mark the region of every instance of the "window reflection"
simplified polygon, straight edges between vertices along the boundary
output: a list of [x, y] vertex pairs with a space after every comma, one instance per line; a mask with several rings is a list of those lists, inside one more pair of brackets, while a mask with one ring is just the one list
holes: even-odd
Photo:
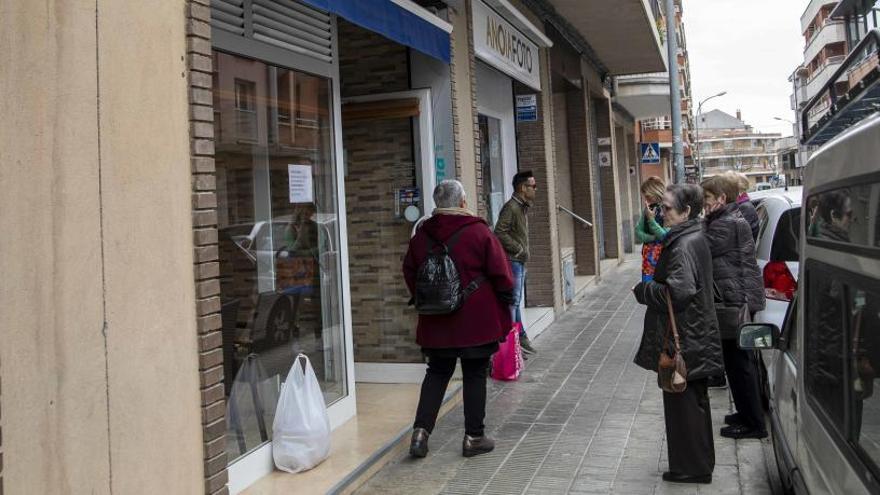
[[880, 465], [880, 400], [875, 393], [875, 381], [877, 377], [877, 370], [880, 365], [880, 294], [853, 286], [849, 291], [848, 299], [852, 321], [851, 328], [851, 348], [849, 356], [851, 383], [854, 436], [858, 444], [873, 461], [876, 465]]
[[280, 386], [299, 352], [309, 355], [328, 404], [346, 395], [340, 307], [336, 180], [334, 160], [330, 80], [219, 52], [215, 52], [214, 94], [218, 227], [225, 383], [227, 396], [227, 453], [231, 462], [269, 439]]
[[808, 305], [805, 360], [806, 370], [805, 382], [808, 393], [815, 399], [833, 423], [843, 424], [844, 412], [844, 343], [845, 339], [843, 285], [830, 274], [814, 269], [808, 272]]
[[807, 239], [831, 241], [865, 247], [880, 247], [880, 184], [873, 183], [842, 188], [813, 195], [807, 200]]

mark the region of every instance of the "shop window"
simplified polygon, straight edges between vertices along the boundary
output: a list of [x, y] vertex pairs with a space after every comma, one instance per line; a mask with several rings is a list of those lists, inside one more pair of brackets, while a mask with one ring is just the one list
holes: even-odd
[[217, 133], [215, 137], [222, 331], [227, 401], [227, 452], [230, 463], [269, 441], [279, 389], [299, 352], [310, 357], [328, 406], [346, 395], [343, 342], [337, 198], [331, 104], [331, 80], [220, 52], [215, 52], [214, 97]]

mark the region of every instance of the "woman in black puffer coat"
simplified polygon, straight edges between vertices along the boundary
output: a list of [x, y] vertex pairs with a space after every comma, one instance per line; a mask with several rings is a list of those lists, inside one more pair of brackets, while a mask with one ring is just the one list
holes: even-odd
[[681, 393], [663, 393], [669, 464], [669, 471], [662, 475], [665, 481], [692, 483], [710, 483], [715, 461], [711, 415], [708, 393], [708, 377], [720, 374], [723, 369], [721, 344], [713, 302], [711, 256], [699, 215], [702, 208], [703, 192], [697, 185], [673, 185], [668, 188], [662, 202], [665, 226], [670, 229], [663, 241], [663, 248], [652, 280], [640, 283], [632, 289], [638, 302], [647, 306], [642, 340], [634, 360], [636, 364], [656, 373], [669, 323], [666, 295], [669, 291], [679, 333], [683, 357], [687, 367], [687, 389]]
[[736, 204], [738, 185], [728, 176], [715, 176], [703, 182], [705, 202], [705, 234], [712, 254], [713, 276], [713, 291], [721, 334], [725, 368], [737, 412], [724, 418], [728, 426], [721, 429], [721, 435], [730, 438], [765, 438], [766, 430], [758, 383], [757, 365], [754, 352], [739, 350], [736, 340], [739, 324], [765, 307], [765, 301], [762, 275], [756, 260], [755, 245], [748, 222], [744, 219]]

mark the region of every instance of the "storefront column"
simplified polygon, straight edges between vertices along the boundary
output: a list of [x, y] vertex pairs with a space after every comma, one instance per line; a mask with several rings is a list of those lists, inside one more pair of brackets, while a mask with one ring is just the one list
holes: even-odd
[[615, 165], [615, 139], [613, 129], [611, 101], [607, 94], [602, 97], [594, 99], [597, 126], [599, 173], [601, 192], [601, 212], [603, 219], [602, 225], [605, 251], [605, 258], [619, 258], [621, 250], [620, 205], [617, 167]]
[[476, 63], [472, 30], [471, 0], [462, 1], [460, 8], [449, 8], [449, 22], [454, 26], [451, 35], [452, 53], [450, 65], [450, 76], [452, 80], [452, 118], [455, 160], [455, 175], [463, 184], [471, 209], [478, 212], [480, 206], [478, 177], [481, 173], [479, 154], [479, 132], [477, 122], [478, 117], [476, 105]]
[[641, 196], [640, 187], [641, 182], [638, 151], [635, 139], [634, 128], [630, 127], [630, 132], [626, 132], [626, 150], [629, 160], [628, 176], [630, 180], [630, 184], [632, 208], [633, 228], [638, 221], [639, 216], [644, 208], [642, 205], [643, 201]]
[[566, 99], [568, 111], [569, 146], [570, 151], [572, 202], [573, 212], [592, 223], [595, 227], [585, 228], [579, 225], [575, 227], [575, 258], [577, 262], [576, 275], [596, 275], [599, 262], [596, 231], [597, 225], [594, 208], [593, 187], [594, 179], [588, 142], [592, 139], [588, 116], [588, 91], [584, 82], [583, 89], [567, 92]]
[[529, 213], [529, 229], [530, 255], [526, 291], [527, 305], [531, 307], [537, 306], [550, 307], [561, 310], [563, 306], [561, 272], [557, 222], [556, 187], [554, 164], [552, 121], [552, 91], [549, 70], [549, 59], [547, 50], [541, 50], [540, 55], [542, 90], [539, 94], [533, 89], [518, 82], [514, 82], [515, 95], [536, 95], [537, 109], [537, 121], [516, 122], [518, 163], [521, 170], [532, 170], [538, 186], [536, 199]]
[[628, 170], [629, 168], [629, 154], [626, 145], [626, 136], [624, 126], [615, 125], [615, 137], [614, 141], [615, 149], [615, 168], [617, 175], [616, 182], [620, 195], [619, 206], [620, 210], [619, 217], [621, 225], [621, 238], [624, 253], [633, 253], [633, 245], [632, 200], [631, 187]]

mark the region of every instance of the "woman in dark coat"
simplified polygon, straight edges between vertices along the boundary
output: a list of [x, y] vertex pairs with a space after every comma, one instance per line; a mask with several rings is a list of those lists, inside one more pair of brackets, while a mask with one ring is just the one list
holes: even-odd
[[724, 418], [728, 426], [721, 429], [721, 435], [730, 438], [763, 438], [767, 436], [759, 388], [758, 371], [754, 352], [739, 349], [736, 341], [739, 325], [765, 307], [765, 299], [762, 274], [756, 260], [755, 246], [748, 223], [743, 217], [736, 203], [737, 183], [728, 176], [715, 176], [703, 182], [706, 215], [705, 220], [706, 235], [712, 255], [714, 289], [717, 313], [721, 334], [725, 368], [737, 412]]
[[463, 455], [467, 457], [492, 451], [495, 442], [484, 434], [487, 376], [490, 358], [498, 349], [498, 344], [513, 327], [509, 308], [514, 282], [506, 252], [485, 221], [467, 210], [464, 189], [458, 181], [446, 180], [437, 185], [433, 196], [437, 207], [430, 218], [422, 223], [411, 240], [403, 265], [404, 278], [411, 294], [415, 294], [418, 268], [427, 257], [429, 240], [435, 244], [446, 243], [460, 276], [463, 288], [482, 275], [485, 279], [456, 312], [442, 315], [419, 315], [416, 339], [428, 360], [428, 367], [422, 386], [414, 427], [410, 452], [415, 457], [426, 457], [428, 450], [428, 438], [432, 431], [449, 381], [453, 374], [458, 358], [462, 362], [465, 427]]
[[711, 256], [699, 216], [703, 202], [703, 190], [697, 185], [673, 185], [668, 188], [662, 204], [665, 216], [665, 224], [669, 228], [653, 281], [641, 282], [633, 290], [638, 302], [647, 306], [642, 341], [635, 357], [635, 364], [656, 373], [665, 335], [669, 328], [666, 291], [670, 294], [681, 342], [681, 348], [687, 368], [687, 389], [681, 393], [663, 393], [669, 464], [669, 471], [663, 474], [663, 480], [686, 483], [711, 483], [715, 460], [712, 428], [707, 379], [723, 370], [721, 346], [712, 297], [712, 267]]
[[738, 209], [749, 225], [753, 240], [757, 241], [760, 228], [759, 218], [755, 207], [752, 203], [748, 194], [750, 183], [747, 177], [741, 173], [730, 171], [725, 174], [725, 176], [736, 183], [737, 193], [735, 200]]

